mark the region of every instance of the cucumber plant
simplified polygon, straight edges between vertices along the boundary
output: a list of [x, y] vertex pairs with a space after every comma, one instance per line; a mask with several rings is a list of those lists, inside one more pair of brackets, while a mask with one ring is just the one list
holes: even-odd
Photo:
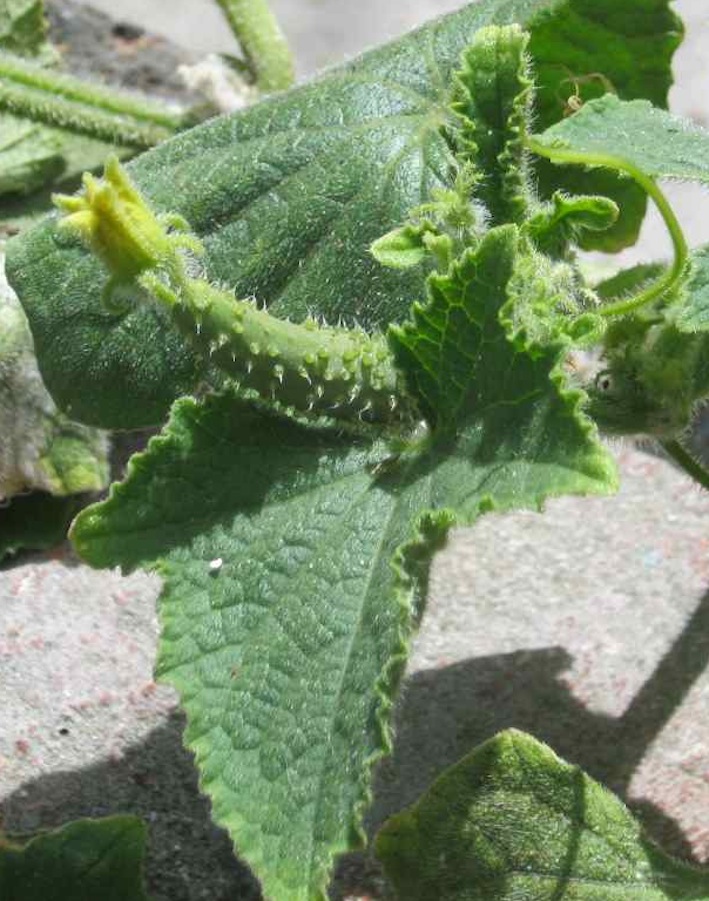
[[[151, 568], [163, 578], [158, 675], [178, 688], [187, 716], [186, 736], [215, 816], [274, 901], [323, 899], [335, 854], [360, 846], [373, 766], [391, 747], [390, 714], [412, 634], [424, 610], [429, 563], [453, 526], [473, 524], [485, 512], [541, 507], [548, 496], [612, 493], [618, 475], [598, 432], [652, 435], [706, 489], [709, 477], [684, 435], [709, 388], [707, 253], [691, 252], [657, 179], [709, 180], [709, 134], [663, 111], [681, 25], [666, 1], [628, 0], [623, 5], [562, 0], [481, 0], [306, 84], [177, 135], [124, 166], [111, 157], [102, 176], [86, 175], [79, 193], [55, 195], [56, 212], [8, 245], [8, 275], [28, 315], [46, 383], [62, 408], [87, 424], [118, 429], [167, 422], [105, 500], [80, 512], [70, 533], [80, 555], [94, 567]], [[402, 898], [708, 898], [709, 876], [653, 852], [621, 804], [525, 737], [502, 735], [446, 776], [417, 809], [386, 826], [377, 844]], [[619, 249], [635, 240], [648, 196], [658, 206], [674, 243], [673, 263], [626, 273], [603, 285], [588, 284], [578, 265], [577, 248]], [[587, 383], [573, 366], [574, 354], [591, 349], [600, 357], [597, 374]], [[558, 101], [573, 72], [573, 104]], [[537, 829], [550, 838], [538, 854]]]

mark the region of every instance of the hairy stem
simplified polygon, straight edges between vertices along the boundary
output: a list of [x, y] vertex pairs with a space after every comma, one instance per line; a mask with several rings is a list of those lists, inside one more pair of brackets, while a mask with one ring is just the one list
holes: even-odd
[[673, 289], [683, 276], [689, 257], [689, 250], [681, 227], [669, 203], [654, 179], [644, 173], [633, 164], [625, 159], [602, 154], [591, 154], [573, 150], [566, 147], [547, 147], [528, 136], [527, 144], [532, 151], [549, 159], [555, 163], [563, 163], [605, 167], [628, 175], [642, 187], [655, 203], [668, 229], [673, 244], [674, 256], [673, 263], [660, 278], [635, 295], [604, 306], [598, 312], [607, 317], [626, 315], [662, 297]]
[[113, 143], [140, 148], [153, 146], [190, 124], [185, 113], [172, 111], [163, 105], [103, 86], [92, 85], [76, 77], [48, 70], [7, 53], [0, 52], [0, 108], [28, 119], [63, 128]]
[[232, 31], [238, 40], [254, 79], [256, 86], [263, 94], [286, 89], [292, 85], [294, 78], [294, 68], [292, 56], [287, 42], [274, 16], [265, 0], [217, 0], [225, 15]]

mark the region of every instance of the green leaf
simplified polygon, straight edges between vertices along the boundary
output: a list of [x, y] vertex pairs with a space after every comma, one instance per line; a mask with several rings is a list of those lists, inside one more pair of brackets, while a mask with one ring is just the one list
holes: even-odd
[[377, 261], [384, 266], [396, 269], [405, 269], [422, 264], [427, 258], [429, 252], [426, 245], [426, 240], [429, 235], [437, 236], [433, 225], [425, 223], [418, 224], [407, 224], [391, 231], [376, 240], [371, 247], [372, 254]]
[[691, 254], [690, 275], [683, 292], [681, 300], [673, 309], [674, 314], [673, 321], [680, 330], [690, 332], [709, 331], [709, 247], [704, 247], [696, 250]]
[[509, 730], [488, 741], [443, 774], [414, 806], [390, 819], [377, 836], [376, 851], [401, 898], [410, 901], [544, 901], [646, 901], [706, 901], [709, 897], [709, 873], [668, 858], [644, 836], [638, 823], [618, 799], [578, 768], [562, 761], [546, 746], [517, 730]]
[[568, 255], [569, 243], [580, 244], [583, 240], [583, 234], [588, 231], [597, 232], [607, 231], [617, 220], [619, 215], [619, 208], [614, 202], [605, 197], [579, 195], [571, 197], [557, 191], [553, 195], [550, 202], [542, 206], [525, 224], [526, 231], [540, 251], [554, 258], [563, 259]]
[[[539, 130], [547, 128], [570, 112], [566, 107], [568, 98], [574, 96], [585, 102], [612, 90], [625, 100], [645, 98], [658, 107], [666, 107], [668, 92], [672, 83], [671, 60], [683, 37], [682, 23], [667, 0], [593, 0], [570, 0], [539, 16], [531, 33], [530, 52], [533, 59], [538, 89], [536, 96]], [[646, 208], [646, 197], [635, 184], [604, 171], [585, 172], [575, 168], [556, 169], [542, 160], [537, 167], [540, 191], [549, 198], [558, 189], [577, 194], [603, 195], [614, 199], [622, 211], [618, 222], [610, 231], [580, 236], [584, 248], [614, 251], [635, 243]]]
[[[187, 745], [195, 752], [204, 790], [211, 796], [217, 821], [229, 830], [239, 851], [262, 879], [266, 895], [279, 901], [320, 899], [333, 854], [358, 845], [360, 815], [369, 795], [370, 764], [389, 748], [387, 719], [415, 617], [422, 609], [429, 558], [452, 523], [469, 524], [490, 509], [538, 508], [548, 496], [567, 492], [602, 493], [615, 487], [614, 467], [578, 408], [580, 396], [564, 389], [559, 369], [565, 344], [546, 352], [509, 340], [502, 314], [517, 235], [511, 226], [491, 233], [474, 259], [467, 258], [451, 275], [448, 295], [457, 308], [440, 345], [441, 380], [420, 381], [454, 397], [459, 380], [468, 386], [447, 410], [450, 427], [394, 453], [388, 446], [251, 411], [229, 395], [178, 402], [164, 434], [131, 462], [126, 482], [114, 488], [108, 501], [81, 512], [72, 531], [77, 550], [94, 566], [154, 566], [164, 579], [159, 672], [179, 689], [188, 716]], [[413, 349], [411, 367], [419, 365], [413, 324], [403, 332]], [[471, 351], [463, 354], [454, 342], [455, 329]]]
[[179, 689], [188, 717], [186, 744], [195, 752], [203, 789], [212, 797], [214, 819], [228, 830], [240, 851], [262, 881], [266, 897], [291, 901], [320, 897], [333, 854], [359, 844], [359, 816], [369, 797], [369, 772], [374, 761], [389, 747], [388, 712], [405, 656], [416, 585], [405, 568], [404, 542], [415, 537], [411, 526], [426, 501], [425, 486], [415, 482], [398, 492], [374, 478], [373, 469], [390, 455], [385, 445], [353, 445], [336, 435], [249, 413], [224, 395], [200, 405], [190, 400], [178, 401], [164, 436], [152, 442], [147, 453], [133, 459], [126, 484], [115, 487], [109, 502], [87, 510], [77, 521], [73, 536], [78, 549], [92, 564], [133, 566], [155, 560], [166, 585], [159, 607], [163, 626], [157, 671]]
[[[563, 264], [557, 266], [528, 248], [515, 226], [502, 226], [488, 232], [477, 248], [469, 248], [446, 274], [429, 276], [427, 304], [414, 304], [412, 322], [390, 327], [390, 340], [397, 359], [429, 420], [444, 434], [458, 432], [488, 412], [504, 418], [525, 410], [526, 404], [566, 401], [559, 407], [561, 431], [564, 419], [578, 426], [573, 414], [580, 397], [565, 393], [559, 368], [569, 348], [563, 327], [575, 310], [573, 271]], [[579, 427], [578, 437], [582, 440], [583, 429]]]
[[641, 263], [629, 268], [618, 272], [594, 286], [594, 290], [600, 299], [608, 302], [618, 300], [635, 294], [648, 284], [656, 280], [665, 268], [663, 263]]
[[[403, 273], [383, 270], [367, 250], [372, 242], [406, 220], [411, 209], [429, 200], [432, 188], [451, 185], [456, 166], [441, 128], [451, 121], [452, 72], [458, 68], [462, 51], [480, 26], [516, 22], [531, 29], [533, 42], [540, 10], [563, 17], [567, 4], [558, 0], [481, 0], [327, 74], [320, 79], [231, 116], [205, 123], [135, 160], [129, 171], [156, 210], [180, 212], [206, 242], [205, 268], [208, 279], [231, 286], [239, 296], [255, 296], [278, 314], [300, 320], [313, 311], [332, 321], [356, 319], [368, 328], [403, 319], [426, 274], [415, 267]], [[98, 304], [107, 273], [82, 249], [61, 244], [51, 219], [10, 245], [10, 276], [29, 315], [46, 382], [60, 406], [87, 422], [112, 427], [134, 427], [162, 419], [170, 400], [192, 388], [203, 373], [193, 354], [171, 332], [162, 317], [139, 306], [123, 316], [109, 316]], [[543, 48], [545, 65], [561, 64], [569, 46], [565, 41]], [[607, 50], [608, 32], [593, 30], [586, 40], [598, 57]], [[636, 58], [637, 46], [633, 31], [621, 30], [616, 43]], [[665, 27], [665, 15], [648, 17], [648, 35]], [[629, 6], [645, 9], [638, 0]]]
[[42, 492], [33, 492], [26, 495], [15, 496], [11, 500], [0, 506], [0, 562], [6, 556], [14, 554], [21, 550], [43, 550], [57, 545], [66, 538], [70, 523], [82, 505], [82, 499], [74, 495], [66, 497], [58, 497]]
[[610, 94], [584, 105], [579, 112], [530, 139], [531, 148], [556, 163], [575, 162], [591, 168], [606, 167], [630, 174], [636, 170], [651, 178], [680, 179], [709, 183], [709, 132], [690, 121], [682, 119], [655, 107], [645, 100], [623, 101]]
[[5, 901], [131, 901], [149, 901], [142, 887], [141, 871], [147, 828], [141, 820], [128, 816], [115, 816], [99, 820], [78, 820], [52, 832], [42, 833], [26, 842], [0, 837], [0, 897]]
[[[584, 396], [568, 387], [562, 365], [571, 343], [557, 323], [558, 282], [551, 278], [544, 295], [539, 282], [524, 276], [525, 247], [514, 226], [503, 226], [489, 232], [476, 250], [470, 249], [443, 275], [430, 275], [428, 303], [414, 305], [412, 321], [390, 329], [390, 340], [396, 356], [434, 429], [417, 471], [428, 483], [432, 509], [448, 508], [457, 525], [471, 525], [482, 512], [523, 508], [540, 509], [546, 497], [567, 493], [585, 494], [614, 492], [618, 482], [613, 460], [599, 443], [593, 426], [580, 411]], [[552, 324], [543, 328], [536, 316], [540, 309]]]
[[30, 489], [39, 489], [58, 495], [101, 490], [108, 482], [109, 474], [107, 437], [96, 430], [70, 421], [65, 414], [59, 412], [44, 386], [38, 369], [28, 325], [19, 303], [6, 284], [2, 275], [3, 256], [0, 251], [0, 501]]
[[54, 57], [54, 52], [46, 39], [47, 27], [42, 0], [0, 0], [0, 48], [23, 56], [43, 58], [48, 61]]
[[57, 140], [51, 132], [32, 123], [6, 115], [0, 115], [0, 196], [9, 193], [28, 194], [55, 178], [64, 170], [65, 164]]

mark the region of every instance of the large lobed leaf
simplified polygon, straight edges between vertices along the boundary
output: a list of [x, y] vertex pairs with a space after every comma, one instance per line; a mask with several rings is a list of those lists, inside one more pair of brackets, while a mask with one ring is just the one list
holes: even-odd
[[5, 901], [116, 901], [149, 901], [142, 885], [141, 869], [147, 829], [142, 821], [132, 816], [115, 816], [99, 820], [78, 820], [51, 832], [41, 833], [28, 840], [0, 838], [0, 897]]
[[[184, 214], [207, 245], [205, 264], [209, 279], [229, 284], [242, 296], [254, 295], [282, 315], [299, 320], [311, 309], [333, 321], [341, 317], [372, 327], [403, 319], [422, 282], [421, 270], [395, 274], [379, 267], [367, 250], [372, 241], [406, 219], [411, 208], [428, 200], [433, 187], [450, 184], [454, 162], [443, 128], [451, 119], [452, 74], [474, 32], [484, 25], [517, 22], [529, 28], [545, 69], [563, 79], [565, 56], [575, 44], [565, 30], [552, 42], [557, 17], [566, 21], [570, 0], [481, 0], [327, 74], [318, 80], [232, 116], [207, 123], [138, 158], [130, 168], [132, 177], [156, 209]], [[28, 311], [44, 376], [59, 404], [84, 421], [109, 427], [133, 427], [161, 420], [171, 399], [190, 390], [201, 375], [201, 366], [156, 312], [141, 306], [119, 317], [100, 309], [99, 296], [107, 274], [81, 248], [61, 246], [51, 219], [11, 246], [10, 275]], [[638, 41], [623, 16], [609, 15], [609, 28], [592, 28], [584, 36], [585, 51], [596, 69], [602, 66], [612, 34], [614, 51], [638, 59], [647, 50], [654, 54], [647, 76], [634, 79], [632, 87], [663, 103], [671, 53], [679, 32], [665, 0], [633, 0], [623, 5], [643, 24], [643, 37]]]
[[[109, 499], [79, 515], [72, 534], [78, 550], [93, 566], [154, 566], [164, 578], [159, 672], [179, 689], [188, 716], [187, 745], [195, 751], [203, 788], [211, 796], [216, 820], [228, 829], [238, 849], [262, 879], [265, 895], [277, 901], [321, 899], [333, 854], [359, 844], [360, 816], [368, 797], [370, 765], [389, 747], [388, 716], [414, 623], [422, 608], [429, 559], [452, 523], [469, 524], [490, 508], [539, 507], [547, 496], [565, 492], [605, 492], [615, 487], [614, 469], [578, 410], [579, 397], [564, 388], [559, 367], [565, 349], [560, 344], [545, 354], [509, 337], [503, 309], [518, 238], [514, 227], [492, 231], [476, 254], [468, 253], [445, 289], [436, 282], [429, 303], [440, 321], [439, 390], [463, 398], [446, 410], [445, 428], [397, 455], [381, 440], [370, 441], [250, 410], [230, 394], [178, 402], [163, 435], [132, 461], [126, 483], [115, 487]], [[414, 351], [407, 364], [413, 386], [427, 384], [414, 375], [420, 363], [414, 323], [404, 331]], [[439, 341], [423, 324], [421, 341]]]
[[401, 898], [407, 901], [578, 901], [707, 901], [709, 897], [709, 873], [670, 859], [650, 843], [624, 804], [579, 769], [562, 761], [549, 748], [517, 730], [508, 730], [490, 740], [443, 773], [415, 805], [389, 819], [377, 837], [376, 850]]
[[188, 718], [186, 743], [195, 753], [203, 789], [212, 797], [214, 820], [228, 829], [240, 853], [260, 877], [266, 897], [296, 901], [321, 897], [332, 854], [358, 844], [358, 812], [368, 798], [369, 767], [388, 745], [387, 715], [410, 633], [413, 585], [391, 565], [398, 548], [411, 536], [411, 523], [428, 498], [417, 483], [399, 493], [376, 481], [371, 471], [389, 456], [385, 446], [352, 446], [337, 436], [248, 413], [224, 395], [201, 404], [179, 400], [164, 437], [153, 441], [146, 455], [133, 460], [126, 484], [115, 488], [109, 501], [81, 515], [73, 532], [77, 549], [94, 565], [157, 563], [166, 585], [160, 604], [162, 628], [157, 672], [179, 689]]

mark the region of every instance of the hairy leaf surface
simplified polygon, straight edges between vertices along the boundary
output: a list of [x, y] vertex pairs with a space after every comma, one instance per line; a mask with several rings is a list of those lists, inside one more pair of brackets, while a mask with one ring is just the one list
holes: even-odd
[[636, 293], [649, 283], [655, 281], [662, 273], [665, 267], [664, 263], [654, 262], [652, 263], [641, 263], [620, 271], [596, 284], [593, 289], [600, 299], [606, 301], [615, 301], [632, 295]]
[[141, 871], [147, 828], [141, 820], [128, 816], [115, 816], [99, 820], [78, 820], [52, 832], [42, 833], [26, 842], [0, 837], [0, 897], [5, 901], [131, 901], [149, 901], [142, 887]]
[[483, 202], [493, 224], [522, 221], [526, 217], [531, 193], [527, 159], [523, 139], [530, 120], [533, 82], [530, 77], [528, 50], [529, 36], [516, 25], [504, 29], [493, 27], [479, 30], [462, 55], [461, 68], [455, 79], [453, 107], [459, 118], [458, 135], [454, 132], [461, 156], [472, 161], [481, 174], [475, 197]]
[[645, 100], [623, 101], [611, 94], [585, 104], [579, 112], [531, 139], [532, 148], [557, 163], [576, 162], [589, 167], [607, 167], [629, 172], [632, 168], [654, 178], [679, 179], [709, 183], [709, 132], [688, 120], [682, 119], [655, 107]]
[[392, 562], [400, 545], [412, 536], [414, 516], [426, 505], [425, 484], [414, 483], [400, 492], [378, 482], [371, 471], [388, 457], [386, 446], [353, 446], [333, 435], [245, 413], [231, 398], [220, 397], [200, 406], [191, 401], [179, 401], [164, 438], [152, 442], [148, 453], [132, 462], [127, 483], [116, 488], [110, 500], [81, 516], [73, 535], [80, 552], [93, 564], [131, 566], [156, 560], [166, 585], [160, 604], [163, 629], [159, 653], [159, 673], [179, 689], [189, 720], [185, 743], [195, 752], [203, 789], [211, 796], [215, 820], [228, 829], [239, 851], [260, 877], [266, 897], [291, 901], [321, 897], [332, 854], [358, 844], [358, 814], [368, 797], [370, 764], [388, 745], [387, 715], [410, 635], [414, 586]]
[[690, 276], [684, 290], [681, 303], [677, 305], [674, 320], [676, 326], [683, 331], [692, 332], [709, 330], [709, 247], [703, 247], [694, 251], [691, 256], [691, 265]]
[[578, 768], [562, 761], [546, 746], [517, 730], [509, 730], [488, 741], [441, 775], [416, 805], [390, 819], [377, 836], [377, 851], [401, 898], [416, 901], [518, 901], [679, 901], [684, 898], [705, 901], [709, 896], [709, 874], [673, 860], [662, 853], [643, 834], [638, 823], [618, 799]]
[[[310, 309], [333, 321], [341, 317], [372, 327], [403, 319], [413, 297], [421, 293], [421, 271], [391, 272], [381, 268], [368, 252], [371, 242], [405, 220], [411, 208], [428, 200], [432, 187], [450, 184], [454, 160], [441, 128], [451, 120], [452, 74], [475, 30], [485, 25], [518, 22], [534, 33], [540, 20], [551, 34], [556, 16], [565, 16], [566, 0], [481, 0], [327, 74], [318, 80], [232, 116], [209, 122], [136, 159], [130, 173], [156, 209], [182, 213], [206, 242], [206, 276], [234, 287], [239, 296], [254, 295], [279, 314], [300, 320]], [[107, 274], [83, 249], [58, 244], [52, 219], [13, 245], [10, 274], [27, 308], [46, 381], [59, 403], [87, 422], [113, 427], [135, 427], [161, 419], [171, 399], [189, 389], [202, 374], [198, 362], [157, 313], [140, 306], [123, 316], [111, 316], [100, 308], [99, 295]], [[540, 44], [545, 66], [561, 65], [569, 46], [567, 39]], [[596, 58], [606, 53], [609, 31], [595, 29], [584, 40]], [[616, 44], [635, 57], [640, 48], [627, 29], [620, 29]], [[666, 27], [665, 14], [647, 19], [648, 35]], [[635, 0], [630, 5], [642, 20], [649, 0]], [[651, 91], [641, 78], [635, 84]], [[551, 17], [537, 20], [541, 10]]]

